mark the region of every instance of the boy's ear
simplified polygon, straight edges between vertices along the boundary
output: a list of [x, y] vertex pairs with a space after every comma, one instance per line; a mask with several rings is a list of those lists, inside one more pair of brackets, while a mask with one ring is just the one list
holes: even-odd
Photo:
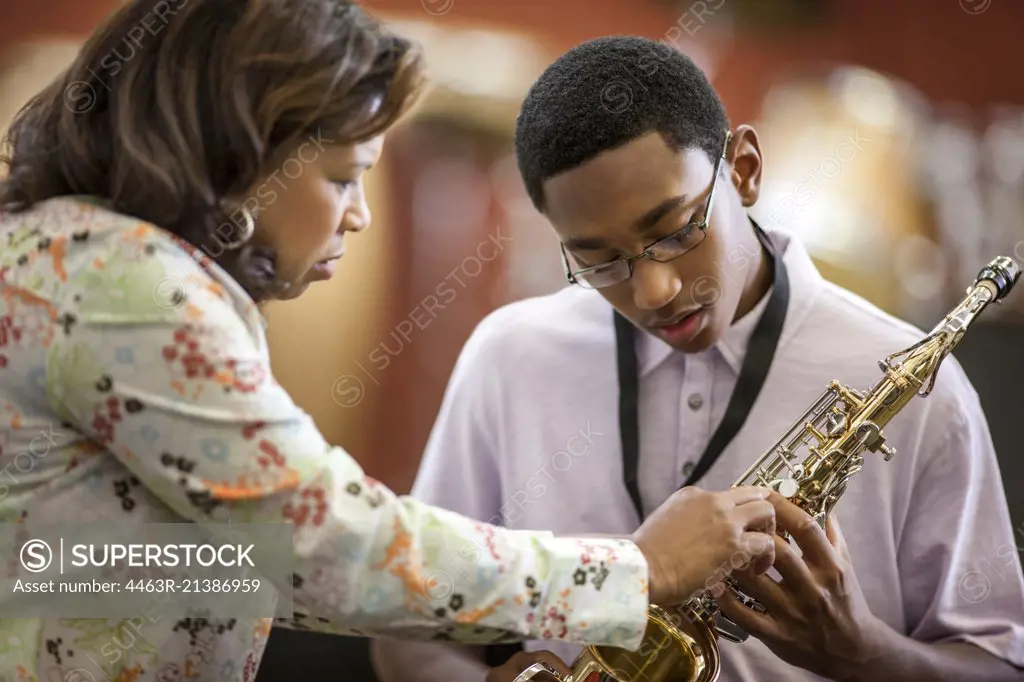
[[762, 167], [762, 153], [759, 140], [756, 131], [750, 126], [745, 124], [737, 127], [733, 133], [728, 147], [726, 160], [731, 164], [731, 179], [739, 194], [745, 207], [755, 204], [759, 196]]

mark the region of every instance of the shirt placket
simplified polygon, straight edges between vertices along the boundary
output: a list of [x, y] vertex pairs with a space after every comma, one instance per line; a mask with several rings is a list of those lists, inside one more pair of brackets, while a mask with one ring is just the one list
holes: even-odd
[[686, 369], [680, 391], [679, 444], [676, 472], [677, 486], [681, 486], [694, 471], [710, 439], [712, 374], [711, 369], [703, 358], [688, 356], [686, 360]]

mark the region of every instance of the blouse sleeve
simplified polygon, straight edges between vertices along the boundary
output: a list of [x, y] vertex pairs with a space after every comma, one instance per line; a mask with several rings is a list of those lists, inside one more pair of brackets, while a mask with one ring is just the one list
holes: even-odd
[[[245, 309], [195, 258], [165, 238], [150, 239], [143, 248], [138, 239], [87, 247], [93, 252], [71, 259], [59, 319], [61, 326], [48, 357], [48, 387], [52, 404], [82, 431], [102, 444], [174, 512], [191, 521], [290, 522], [294, 526], [292, 597], [304, 627], [348, 634], [480, 642], [543, 638], [638, 648], [646, 624], [648, 567], [636, 546], [625, 540], [569, 539], [542, 532], [513, 531], [479, 522], [396, 494], [368, 477], [344, 449], [327, 444], [309, 416], [297, 407], [272, 375], [257, 313]], [[118, 360], [127, 351], [135, 358], [130, 365]]]

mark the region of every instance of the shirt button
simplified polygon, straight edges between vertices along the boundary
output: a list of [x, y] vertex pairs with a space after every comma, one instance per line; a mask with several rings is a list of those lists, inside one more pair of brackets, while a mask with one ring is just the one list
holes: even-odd
[[704, 401], [701, 395], [697, 393], [689, 395], [688, 404], [691, 409], [695, 411], [700, 409], [702, 406]]
[[682, 474], [688, 479], [693, 473], [695, 469], [695, 465], [691, 462], [688, 462], [683, 465], [682, 470]]

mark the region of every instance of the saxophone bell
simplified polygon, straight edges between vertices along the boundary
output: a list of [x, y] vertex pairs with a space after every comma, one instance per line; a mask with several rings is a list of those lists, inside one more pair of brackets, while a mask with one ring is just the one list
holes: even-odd
[[635, 652], [614, 647], [588, 645], [575, 661], [568, 676], [561, 675], [545, 663], [534, 663], [519, 674], [513, 682], [716, 682], [720, 668], [720, 652], [715, 635], [703, 620], [703, 614], [684, 604], [669, 611], [653, 604], [649, 609], [647, 629], [640, 647]]

